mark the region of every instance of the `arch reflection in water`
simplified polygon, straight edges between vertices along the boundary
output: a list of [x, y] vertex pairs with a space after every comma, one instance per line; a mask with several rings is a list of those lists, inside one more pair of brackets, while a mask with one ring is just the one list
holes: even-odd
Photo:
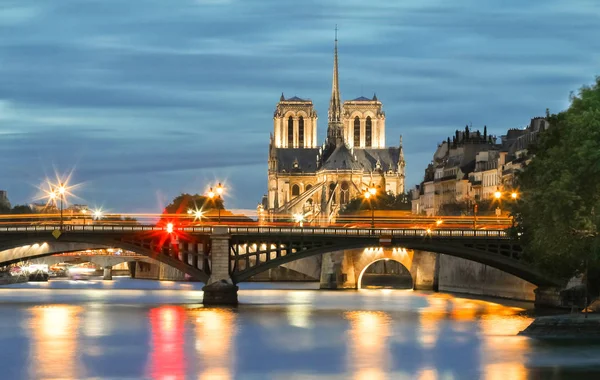
[[31, 334], [32, 353], [28, 367], [32, 378], [80, 378], [80, 365], [77, 352], [78, 329], [80, 320], [79, 316], [82, 310], [80, 306], [62, 305], [36, 306], [30, 309], [31, 317], [29, 322]]
[[388, 314], [383, 312], [369, 311], [354, 311], [345, 313], [345, 318], [350, 321], [349, 342], [349, 371], [354, 374], [354, 380], [376, 380], [386, 378], [390, 363], [388, 343], [388, 338], [391, 332], [390, 325], [391, 320]]
[[184, 333], [185, 309], [181, 307], [171, 306], [162, 306], [150, 310], [149, 315], [151, 330], [151, 373], [153, 379], [162, 380], [177, 380], [185, 378], [186, 368], [184, 345], [185, 338]]
[[200, 360], [202, 362], [201, 373], [199, 377], [200, 380], [225, 380], [232, 379], [232, 369], [235, 363], [235, 355], [233, 342], [236, 332], [236, 315], [232, 310], [224, 309], [206, 309], [202, 308], [191, 311], [191, 315], [194, 321], [196, 336], [196, 341], [195, 345], [197, 352], [201, 355]]

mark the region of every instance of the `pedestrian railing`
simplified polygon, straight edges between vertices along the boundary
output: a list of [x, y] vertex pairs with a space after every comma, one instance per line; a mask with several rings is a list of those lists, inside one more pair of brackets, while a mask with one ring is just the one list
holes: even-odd
[[[218, 233], [227, 233], [231, 235], [288, 235], [321, 236], [376, 237], [384, 236], [399, 237], [461, 238], [485, 238], [508, 239], [507, 231], [501, 230], [451, 229], [434, 229], [412, 228], [407, 229], [359, 228], [305, 227], [287, 227], [253, 226], [234, 227], [220, 226]], [[67, 232], [94, 233], [120, 232], [124, 233], [133, 232], [141, 232], [162, 231], [167, 233], [167, 226], [145, 225], [63, 225], [62, 229], [57, 225], [35, 225], [25, 226], [21, 225], [15, 226], [6, 225], [0, 227], [0, 233], [17, 232], [29, 233], [59, 230]], [[172, 232], [210, 234], [214, 233], [213, 226], [187, 226], [179, 228], [174, 227]]]

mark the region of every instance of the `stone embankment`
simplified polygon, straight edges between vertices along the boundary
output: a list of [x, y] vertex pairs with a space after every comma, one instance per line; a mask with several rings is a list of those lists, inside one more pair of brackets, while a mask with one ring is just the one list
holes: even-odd
[[28, 280], [27, 276], [18, 276], [4, 275], [0, 275], [0, 285], [6, 285], [10, 284], [17, 283], [27, 282]]
[[[567, 339], [590, 340], [600, 340], [600, 314], [592, 312], [586, 316], [582, 313], [538, 317], [524, 330], [519, 333], [519, 335], [542, 339]], [[600, 304], [597, 300], [596, 305], [591, 305], [590, 309], [600, 308]]]

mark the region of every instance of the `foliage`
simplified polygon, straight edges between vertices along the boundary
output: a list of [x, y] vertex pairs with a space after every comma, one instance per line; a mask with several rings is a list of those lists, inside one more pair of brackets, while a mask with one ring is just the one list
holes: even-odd
[[[408, 194], [401, 194], [395, 195], [389, 191], [388, 193], [376, 196], [372, 201], [373, 208], [376, 210], [411, 210], [411, 202]], [[349, 215], [362, 210], [370, 210], [371, 208], [369, 201], [365, 201], [364, 197], [358, 197], [353, 199], [352, 199], [340, 213], [342, 215]]]
[[597, 271], [600, 258], [598, 236], [598, 226], [600, 222], [600, 76], [594, 85], [582, 87], [577, 96], [571, 95], [571, 105], [567, 110], [547, 117], [551, 127], [540, 135], [537, 143], [529, 150], [536, 155], [533, 160], [517, 178], [521, 196], [513, 210], [517, 226], [513, 232], [522, 240], [526, 257], [546, 272], [565, 280], [585, 270], [587, 260], [590, 264], [590, 270]]
[[197, 194], [192, 195], [187, 193], [183, 193], [173, 199], [170, 204], [165, 207], [164, 213], [169, 214], [186, 214], [188, 209], [194, 210], [200, 210], [204, 211], [212, 209], [224, 209], [224, 206], [222, 198], [211, 199], [206, 196]]
[[[459, 201], [461, 202], [446, 203], [441, 205], [438, 211], [438, 215], [443, 216], [472, 216], [474, 212], [474, 203], [466, 201]], [[478, 207], [477, 216], [495, 216], [495, 209], [499, 206], [490, 200], [483, 200], [476, 203]]]

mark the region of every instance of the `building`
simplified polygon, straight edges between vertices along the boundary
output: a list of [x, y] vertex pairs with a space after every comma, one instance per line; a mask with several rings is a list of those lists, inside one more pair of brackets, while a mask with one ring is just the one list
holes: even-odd
[[8, 198], [7, 191], [5, 190], [0, 190], [0, 207], [6, 208], [10, 208], [11, 206], [11, 205]]
[[336, 35], [334, 51], [332, 90], [328, 114], [327, 139], [319, 146], [317, 142], [317, 123], [318, 117], [311, 100], [297, 97], [287, 98], [282, 94], [274, 112], [274, 130], [270, 137], [268, 171], [268, 195], [261, 206], [271, 215], [302, 213], [307, 221], [318, 220], [324, 222], [331, 221], [340, 209], [352, 199], [361, 195], [367, 187], [374, 186], [381, 192], [390, 192], [396, 194], [404, 192], [405, 166], [401, 139], [398, 147], [386, 147], [385, 134], [385, 115], [381, 101], [375, 95], [371, 98], [361, 97], [341, 103], [338, 75], [338, 52]]
[[439, 144], [431, 163], [425, 171], [424, 180], [412, 193], [412, 212], [416, 214], [437, 215], [443, 206], [452, 204], [473, 205], [478, 202], [491, 199], [496, 191], [505, 191], [513, 188], [515, 173], [523, 169], [531, 159], [526, 147], [537, 140], [539, 133], [548, 128], [548, 123], [544, 117], [532, 118], [530, 125], [524, 129], [509, 129], [506, 135], [500, 137], [500, 142], [496, 136], [488, 136], [486, 126], [483, 132], [470, 130], [468, 126], [462, 131], [456, 131], [451, 142], [449, 137], [445, 142]]

